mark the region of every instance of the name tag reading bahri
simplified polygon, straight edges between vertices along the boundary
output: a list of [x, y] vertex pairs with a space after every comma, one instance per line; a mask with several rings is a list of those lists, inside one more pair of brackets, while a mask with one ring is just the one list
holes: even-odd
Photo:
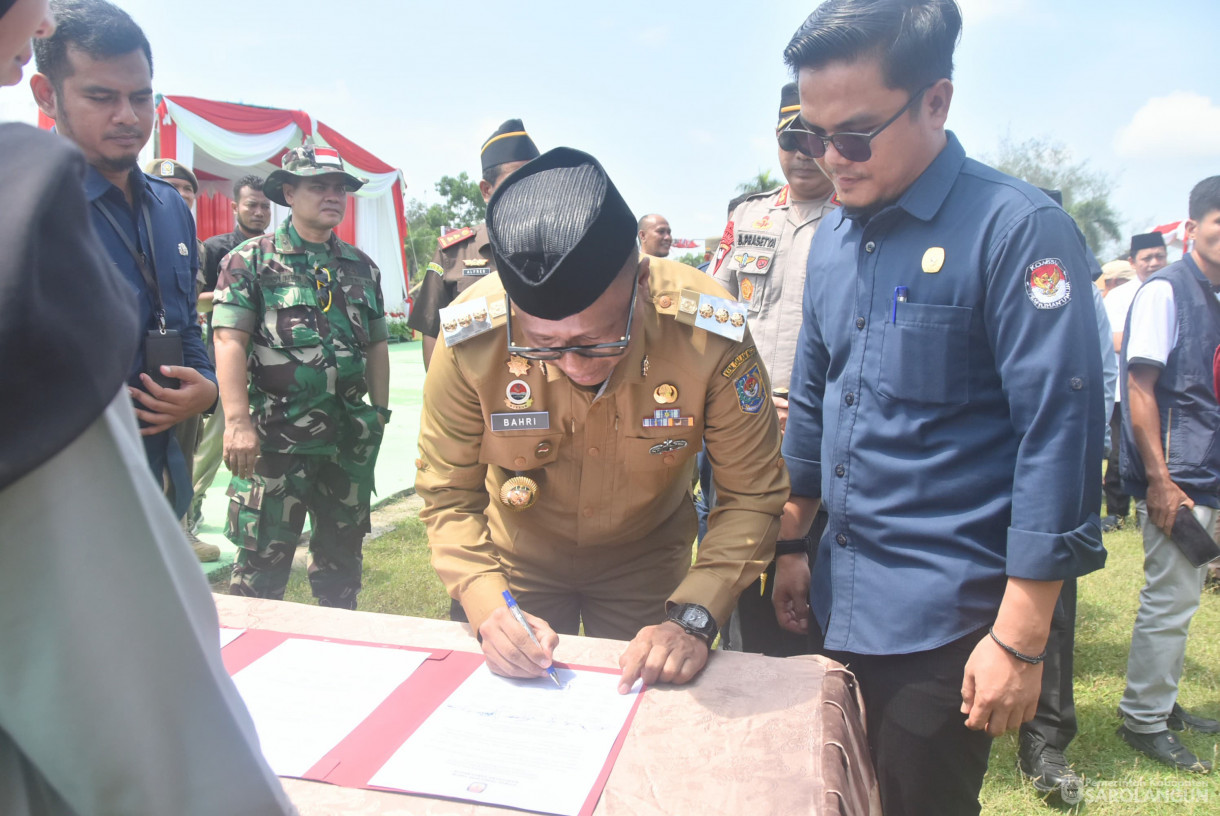
[[495, 413], [490, 415], [492, 431], [541, 430], [549, 430], [549, 412], [543, 411], [539, 412]]

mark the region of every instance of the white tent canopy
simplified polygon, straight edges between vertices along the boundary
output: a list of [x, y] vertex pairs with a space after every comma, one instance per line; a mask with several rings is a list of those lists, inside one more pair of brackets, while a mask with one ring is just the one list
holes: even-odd
[[[354, 196], [354, 206], [337, 232], [370, 256], [381, 270], [386, 312], [401, 312], [407, 297], [403, 249], [406, 229], [403, 207], [404, 184], [400, 170], [391, 167], [329, 127], [300, 111], [256, 107], [178, 96], [164, 96], [159, 102], [155, 138], [147, 149], [148, 157], [172, 158], [193, 169], [199, 178], [201, 199], [197, 214], [201, 238], [228, 231], [233, 227], [229, 201], [233, 181], [249, 173], [265, 176], [278, 167], [281, 155], [310, 136], [316, 144], [337, 148], [352, 174], [369, 180]], [[279, 223], [288, 213], [287, 209], [273, 204], [273, 223]]]

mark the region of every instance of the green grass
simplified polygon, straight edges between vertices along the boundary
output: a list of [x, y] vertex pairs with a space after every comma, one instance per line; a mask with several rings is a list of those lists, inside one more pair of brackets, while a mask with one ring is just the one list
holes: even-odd
[[[364, 547], [363, 586], [359, 598], [359, 610], [448, 620], [449, 597], [431, 566], [424, 525], [413, 515], [400, 524], [396, 529], [366, 543]], [[284, 600], [310, 604], [317, 603], [312, 597], [306, 571], [294, 567]]]
[[[1119, 723], [1115, 710], [1123, 694], [1129, 643], [1143, 581], [1143, 542], [1131, 518], [1125, 529], [1104, 535], [1109, 555], [1106, 568], [1081, 579], [1079, 585], [1075, 664], [1075, 698], [1080, 733], [1066, 751], [1069, 761], [1086, 780], [1085, 803], [1066, 812], [1105, 816], [1112, 814], [1212, 814], [1220, 812], [1220, 773], [1201, 776], [1176, 772], [1135, 752], [1114, 733]], [[1200, 608], [1193, 619], [1179, 698], [1182, 706], [1207, 717], [1220, 718], [1220, 595], [1205, 591]], [[1016, 733], [996, 739], [981, 797], [984, 814], [1038, 814], [1048, 810], [1016, 770]], [[1186, 734], [1182, 741], [1199, 755], [1217, 761], [1218, 741], [1215, 735]], [[1136, 796], [1179, 796], [1177, 801], [1140, 801]], [[1118, 797], [1120, 801], [1101, 801], [1104, 796]]]
[[[1130, 518], [1126, 529], [1105, 535], [1109, 556], [1106, 568], [1080, 580], [1076, 640], [1076, 702], [1080, 733], [1067, 751], [1068, 758], [1087, 781], [1085, 804], [1065, 812], [1105, 816], [1124, 814], [1211, 814], [1220, 812], [1220, 774], [1200, 776], [1175, 772], [1139, 755], [1114, 734], [1119, 722], [1114, 712], [1123, 692], [1129, 641], [1143, 581], [1141, 537]], [[412, 515], [387, 534], [366, 543], [360, 610], [443, 619], [448, 618], [448, 597], [431, 567], [423, 525]], [[1220, 719], [1220, 595], [1206, 591], [1192, 625], [1180, 698], [1182, 705], [1203, 715]], [[982, 793], [983, 813], [992, 816], [1048, 813], [1048, 807], [1016, 770], [1016, 734], [996, 739]], [[1213, 736], [1186, 733], [1183, 741], [1200, 755], [1217, 761], [1220, 742]], [[313, 604], [304, 570], [295, 568], [285, 599]], [[1177, 801], [1141, 802], [1130, 797], [1152, 795], [1181, 797]], [[1101, 801], [1102, 794], [1120, 798], [1116, 802]]]

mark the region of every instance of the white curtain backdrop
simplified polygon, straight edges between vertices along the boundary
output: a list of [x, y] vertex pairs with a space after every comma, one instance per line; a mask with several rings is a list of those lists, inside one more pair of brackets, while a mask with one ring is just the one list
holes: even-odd
[[[269, 159], [291, 143], [299, 143], [302, 133], [299, 127], [294, 123], [273, 132], [262, 134], [242, 134], [226, 130], [189, 111], [165, 98], [166, 109], [179, 129], [178, 145], [181, 150], [183, 134], [194, 144], [209, 154], [226, 163], [239, 166], [250, 166]], [[179, 152], [178, 159], [188, 166], [194, 164]]]

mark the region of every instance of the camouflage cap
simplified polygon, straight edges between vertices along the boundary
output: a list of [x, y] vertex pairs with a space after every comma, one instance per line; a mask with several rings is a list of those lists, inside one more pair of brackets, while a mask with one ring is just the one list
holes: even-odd
[[187, 181], [192, 187], [195, 193], [199, 193], [199, 185], [197, 177], [192, 170], [174, 159], [160, 158], [154, 158], [145, 164], [144, 169], [145, 173], [152, 176], [165, 179], [172, 178], [177, 178]]
[[287, 151], [281, 160], [281, 169], [273, 171], [264, 182], [263, 191], [269, 199], [283, 206], [288, 206], [282, 192], [283, 184], [291, 179], [298, 180], [305, 177], [335, 174], [344, 175], [347, 191], [353, 192], [361, 188], [368, 180], [352, 175], [346, 171], [344, 162], [336, 149], [324, 146], [315, 146], [310, 140], [301, 146]]

